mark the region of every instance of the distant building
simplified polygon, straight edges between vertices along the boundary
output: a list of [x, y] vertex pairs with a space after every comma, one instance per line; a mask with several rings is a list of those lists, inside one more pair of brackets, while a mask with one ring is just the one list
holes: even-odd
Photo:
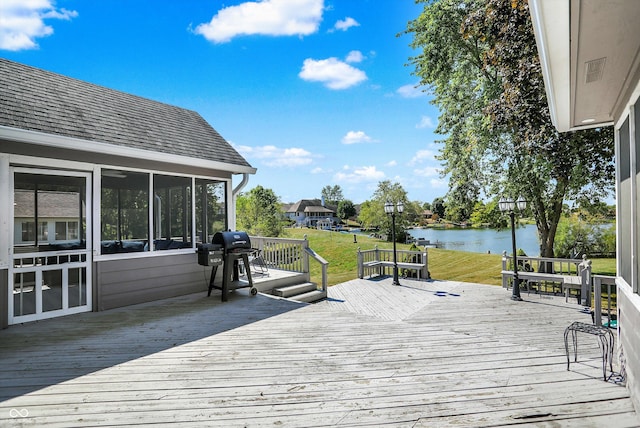
[[321, 199], [303, 199], [292, 205], [286, 210], [285, 216], [296, 223], [297, 226], [313, 227], [318, 227], [318, 221], [321, 220], [325, 221], [329, 219], [332, 225], [340, 222], [340, 219], [336, 215], [336, 211], [334, 207], [330, 206], [323, 206]]

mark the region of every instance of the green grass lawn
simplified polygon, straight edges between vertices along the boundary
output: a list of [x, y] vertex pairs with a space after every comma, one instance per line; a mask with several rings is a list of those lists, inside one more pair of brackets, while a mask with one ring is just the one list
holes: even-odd
[[[393, 243], [361, 235], [356, 235], [358, 243], [354, 243], [354, 234], [304, 229], [286, 229], [286, 237], [300, 239], [307, 235], [310, 247], [329, 262], [328, 273], [328, 284], [333, 285], [357, 278], [357, 249], [370, 250], [377, 246], [382, 249], [393, 249]], [[468, 252], [429, 248], [428, 253], [428, 269], [433, 279], [470, 282], [497, 285], [501, 285], [501, 255]], [[615, 275], [616, 269], [615, 259], [592, 259], [593, 274]], [[321, 283], [321, 271], [319, 263], [310, 260], [312, 282]], [[404, 249], [408, 250], [411, 246], [406, 244], [397, 244], [397, 250]]]

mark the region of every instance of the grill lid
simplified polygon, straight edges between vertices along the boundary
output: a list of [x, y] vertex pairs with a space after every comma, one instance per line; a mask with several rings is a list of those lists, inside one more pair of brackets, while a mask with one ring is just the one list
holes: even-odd
[[235, 250], [242, 249], [251, 249], [251, 244], [249, 236], [246, 232], [238, 231], [228, 231], [224, 232], [218, 232], [214, 235], [212, 240], [212, 244], [217, 244], [222, 245], [223, 249], [228, 252]]

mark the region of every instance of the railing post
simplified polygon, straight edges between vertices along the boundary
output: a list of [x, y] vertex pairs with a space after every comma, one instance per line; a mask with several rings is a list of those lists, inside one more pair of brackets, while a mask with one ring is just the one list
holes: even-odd
[[[507, 253], [505, 249], [502, 254], [502, 270], [503, 272], [507, 271]], [[502, 273], [502, 287], [507, 289], [509, 288], [508, 283], [508, 279], [506, 274]]]
[[363, 263], [364, 263], [363, 259], [363, 255], [360, 247], [358, 247], [357, 252], [357, 260], [358, 272], [358, 276], [361, 280], [362, 279], [364, 275], [364, 268]]
[[327, 276], [328, 265], [323, 263], [321, 266], [322, 266], [322, 291], [325, 292], [327, 291], [328, 274]]
[[310, 273], [309, 258], [309, 256], [306, 250], [310, 247], [309, 246], [308, 238], [307, 234], [303, 234], [303, 247], [302, 251], [303, 257], [303, 272], [306, 273]]
[[601, 304], [602, 306], [601, 295], [602, 279], [596, 274], [593, 279], [594, 295], [594, 324], [598, 326], [602, 326], [602, 313]]
[[422, 261], [424, 264], [423, 273], [422, 271], [421, 277], [425, 279], [430, 279], [429, 277], [428, 264], [428, 250], [425, 248], [424, 252], [422, 254]]

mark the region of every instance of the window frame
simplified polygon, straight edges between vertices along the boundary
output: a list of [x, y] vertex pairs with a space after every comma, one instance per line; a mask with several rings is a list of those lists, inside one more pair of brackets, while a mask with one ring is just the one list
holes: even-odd
[[[94, 209], [96, 220], [99, 224], [94, 229], [94, 249], [93, 256], [96, 261], [114, 259], [152, 257], [175, 254], [193, 253], [198, 243], [196, 225], [196, 184], [198, 180], [217, 182], [223, 186], [224, 198], [224, 219], [225, 229], [230, 223], [230, 207], [229, 203], [232, 199], [231, 177], [225, 178], [217, 176], [210, 176], [198, 174], [190, 174], [144, 169], [132, 168], [109, 165], [95, 165], [94, 170]], [[109, 170], [140, 173], [149, 175], [148, 204], [149, 204], [147, 225], [149, 240], [152, 244], [154, 237], [154, 229], [155, 215], [153, 207], [155, 176], [185, 177], [190, 179], [190, 211], [189, 216], [191, 240], [191, 246], [184, 248], [175, 248], [163, 250], [156, 250], [150, 244], [148, 251], [134, 252], [126, 252], [111, 254], [101, 254], [101, 244], [102, 214], [101, 210], [102, 196], [102, 170]]]

